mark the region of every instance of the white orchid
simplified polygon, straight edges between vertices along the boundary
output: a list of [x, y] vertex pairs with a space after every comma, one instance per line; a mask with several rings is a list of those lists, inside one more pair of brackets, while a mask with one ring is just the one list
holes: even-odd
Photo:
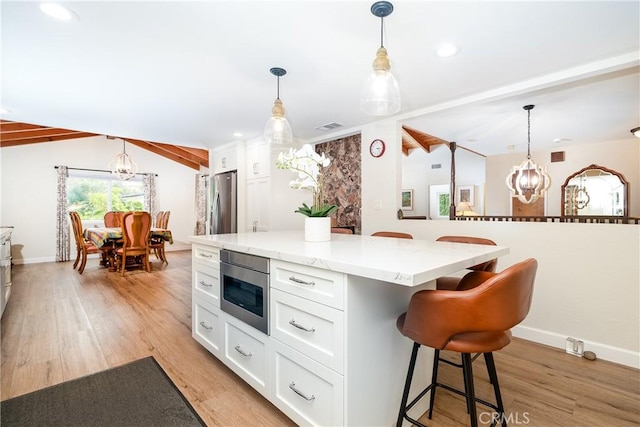
[[305, 189], [311, 191], [314, 197], [313, 206], [310, 208], [305, 204], [296, 211], [308, 216], [328, 216], [338, 208], [333, 205], [325, 205], [323, 198], [323, 180], [321, 168], [329, 166], [331, 161], [324, 153], [318, 154], [311, 145], [305, 144], [298, 150], [290, 149], [288, 153], [283, 152], [279, 153], [276, 164], [277, 168], [282, 169], [288, 169], [298, 173], [298, 178], [290, 182], [290, 187], [296, 189]]

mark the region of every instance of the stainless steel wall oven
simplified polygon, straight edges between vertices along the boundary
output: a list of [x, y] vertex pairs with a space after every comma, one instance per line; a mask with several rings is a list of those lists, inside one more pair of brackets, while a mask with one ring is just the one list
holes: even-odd
[[220, 303], [222, 311], [227, 313], [268, 335], [269, 331], [268, 317], [269, 301], [269, 259], [253, 255], [222, 249], [220, 253]]

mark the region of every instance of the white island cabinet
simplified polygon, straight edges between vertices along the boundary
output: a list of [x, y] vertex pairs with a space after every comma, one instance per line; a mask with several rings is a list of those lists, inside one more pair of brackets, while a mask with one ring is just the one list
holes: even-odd
[[[248, 233], [190, 237], [193, 247], [193, 337], [299, 425], [354, 426], [388, 426], [395, 425], [407, 369], [412, 342], [396, 330], [396, 318], [405, 311], [412, 294], [419, 290], [432, 288], [434, 279], [509, 253], [506, 247], [336, 234], [330, 242], [304, 242], [303, 232], [284, 232]], [[220, 248], [270, 258], [269, 334], [264, 334], [220, 310], [219, 293], [207, 285], [219, 275], [219, 254]], [[414, 397], [429, 381], [432, 355], [428, 351], [421, 351], [410, 398]], [[423, 399], [422, 405], [413, 408], [412, 414], [417, 417], [427, 410], [428, 399]]]

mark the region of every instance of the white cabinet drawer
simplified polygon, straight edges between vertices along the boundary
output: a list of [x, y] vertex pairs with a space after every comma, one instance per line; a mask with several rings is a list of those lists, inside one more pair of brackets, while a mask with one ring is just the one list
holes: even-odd
[[342, 311], [301, 298], [281, 291], [277, 289], [272, 289], [270, 298], [271, 326], [271, 336], [275, 338], [341, 374], [344, 372], [343, 359], [344, 333], [343, 316]]
[[220, 355], [221, 332], [220, 329], [221, 324], [220, 317], [220, 311], [215, 307], [213, 307], [194, 298], [192, 318], [192, 337], [215, 355]]
[[343, 425], [344, 416], [343, 404], [343, 377], [335, 372], [299, 353], [273, 339], [275, 354], [275, 377], [273, 403], [281, 410], [300, 425], [339, 426]]
[[220, 293], [219, 270], [206, 266], [195, 264], [192, 269], [193, 297], [201, 298], [217, 307], [220, 307]]
[[269, 397], [268, 388], [269, 384], [267, 378], [268, 373], [267, 364], [267, 343], [268, 337], [258, 332], [250, 331], [252, 328], [224, 314], [224, 331], [225, 341], [224, 362], [243, 379], [266, 397]]
[[344, 305], [345, 274], [336, 272], [297, 264], [293, 264], [277, 260], [271, 260], [271, 287], [275, 288], [342, 310]]
[[206, 246], [192, 245], [192, 261], [204, 265], [208, 265], [211, 267], [219, 270], [219, 250], [220, 249]]

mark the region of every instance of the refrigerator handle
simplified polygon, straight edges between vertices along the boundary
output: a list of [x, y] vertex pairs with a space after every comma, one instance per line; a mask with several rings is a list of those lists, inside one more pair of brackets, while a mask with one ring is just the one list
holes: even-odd
[[219, 234], [222, 220], [221, 204], [220, 199], [220, 193], [216, 191], [215, 198], [215, 215], [213, 219], [214, 219], [214, 229], [213, 227], [214, 234]]

